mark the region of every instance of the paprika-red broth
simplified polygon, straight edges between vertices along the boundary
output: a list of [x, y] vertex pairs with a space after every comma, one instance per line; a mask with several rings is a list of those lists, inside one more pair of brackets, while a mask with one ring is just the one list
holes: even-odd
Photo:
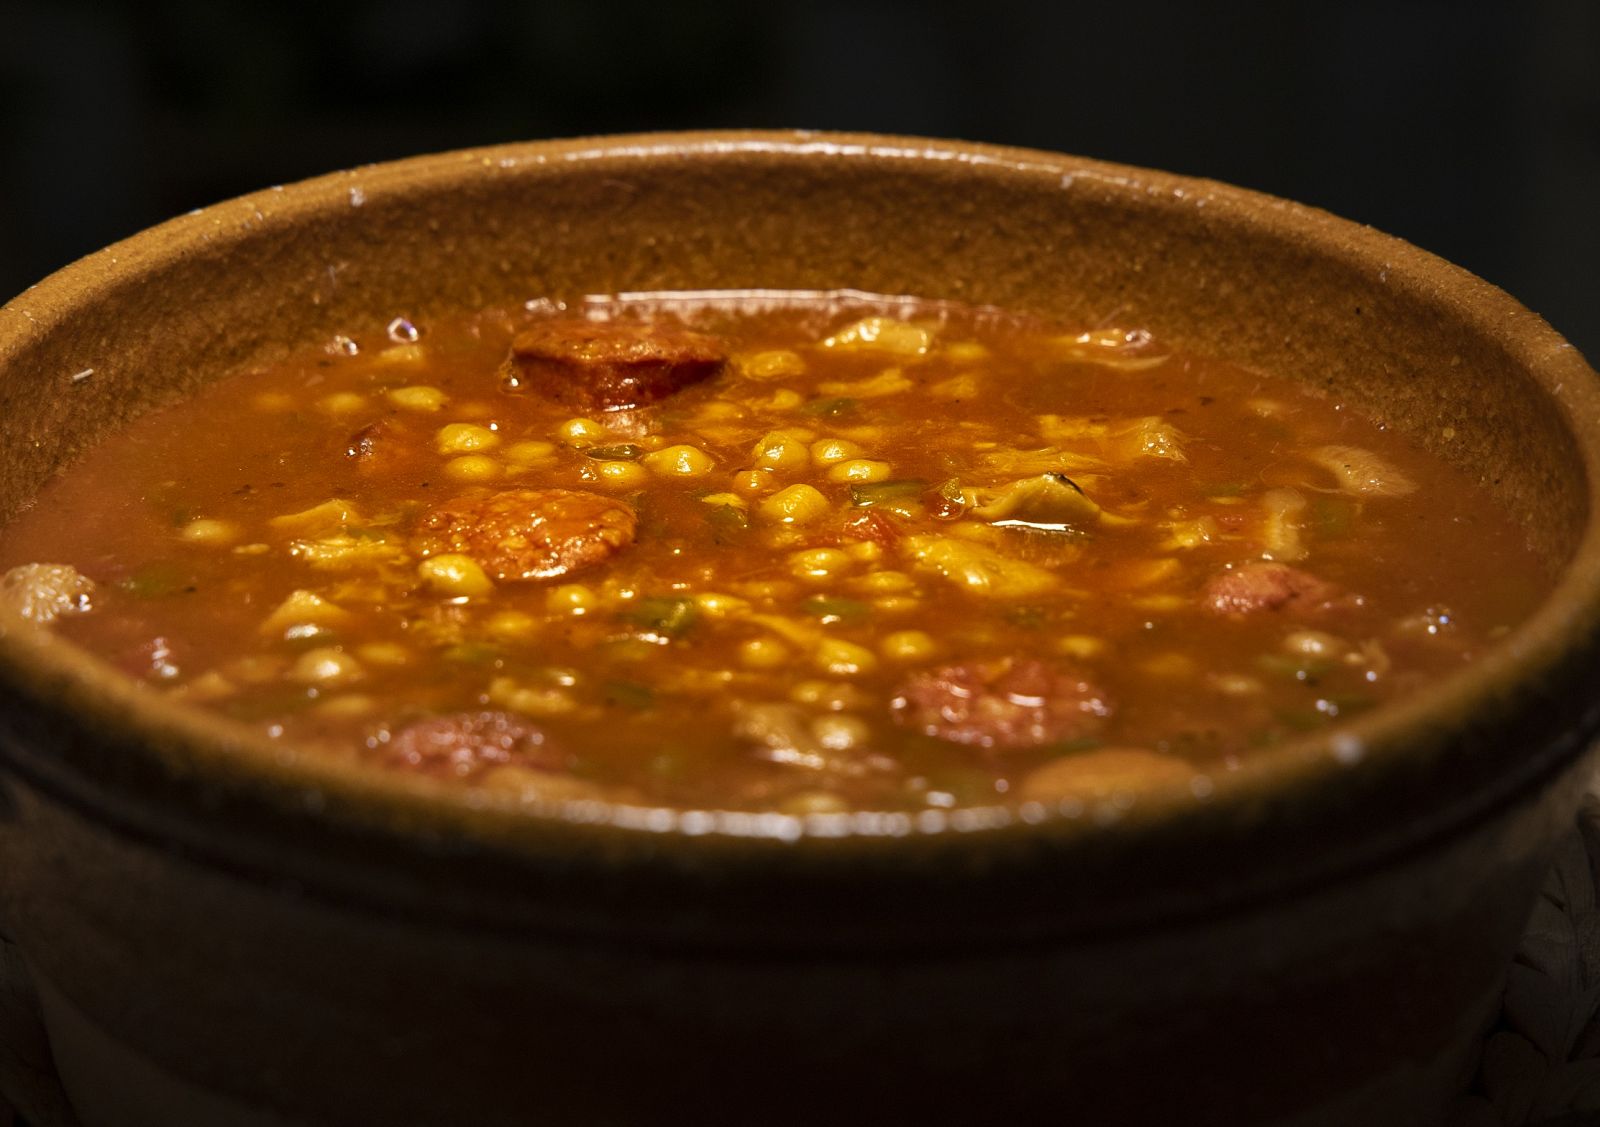
[[192, 400], [142, 418], [64, 473], [0, 537], [0, 611], [45, 623], [168, 696], [218, 711], [307, 750], [475, 787], [683, 808], [819, 813], [1012, 805], [1116, 808], [1152, 787], [1197, 793], [1262, 747], [1337, 723], [1463, 665], [1528, 613], [1549, 584], [1521, 529], [1467, 478], [1311, 386], [1172, 351], [1136, 329], [1077, 330], [990, 310], [864, 294], [634, 294], [531, 303], [415, 325], [403, 318], [213, 384]]

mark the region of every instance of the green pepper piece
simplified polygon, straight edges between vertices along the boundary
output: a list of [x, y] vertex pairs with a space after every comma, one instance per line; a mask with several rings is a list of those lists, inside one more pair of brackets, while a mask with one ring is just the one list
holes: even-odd
[[648, 631], [671, 638], [680, 637], [693, 626], [698, 617], [698, 607], [692, 598], [668, 596], [652, 596], [640, 599], [622, 612], [624, 619]]
[[729, 504], [707, 506], [706, 517], [709, 523], [719, 532], [742, 532], [750, 528], [750, 518], [747, 512], [737, 506]]
[[196, 589], [192, 574], [173, 561], [158, 559], [144, 564], [128, 576], [116, 583], [117, 587], [133, 597], [145, 599], [166, 597], [182, 593], [193, 593]]
[[1359, 504], [1348, 498], [1323, 496], [1313, 501], [1310, 513], [1310, 522], [1314, 535], [1321, 540], [1333, 540], [1348, 539], [1354, 534], [1356, 521], [1359, 511]]
[[1327, 659], [1304, 657], [1292, 657], [1285, 655], [1268, 653], [1256, 657], [1256, 665], [1263, 671], [1273, 675], [1305, 682], [1312, 682], [1332, 669], [1335, 664]]
[[642, 710], [651, 707], [655, 701], [655, 691], [649, 686], [636, 682], [620, 680], [606, 682], [602, 690], [603, 698], [607, 704], [635, 710]]
[[866, 507], [917, 498], [927, 489], [927, 481], [920, 479], [898, 479], [889, 481], [852, 485], [850, 489], [852, 504], [857, 507]]
[[471, 665], [481, 665], [491, 663], [500, 656], [500, 650], [494, 646], [478, 642], [463, 642], [448, 647], [442, 651], [441, 656], [447, 661]]

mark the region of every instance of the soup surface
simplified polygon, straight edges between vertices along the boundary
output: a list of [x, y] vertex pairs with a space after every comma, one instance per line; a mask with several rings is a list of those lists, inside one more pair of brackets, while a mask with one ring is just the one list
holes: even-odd
[[537, 798], [600, 797], [646, 806], [815, 813], [1029, 804], [1072, 809], [1125, 805], [1150, 787], [1205, 791], [1257, 749], [1356, 714], [1462, 665], [1527, 614], [1548, 585], [1520, 530], [1472, 484], [1397, 435], [1301, 384], [1170, 351], [1137, 329], [1079, 331], [989, 310], [860, 294], [641, 294], [539, 302], [416, 326], [402, 319], [215, 383], [195, 399], [142, 418], [62, 475], [0, 538], [0, 611], [42, 621], [166, 695], [219, 711], [311, 752]]

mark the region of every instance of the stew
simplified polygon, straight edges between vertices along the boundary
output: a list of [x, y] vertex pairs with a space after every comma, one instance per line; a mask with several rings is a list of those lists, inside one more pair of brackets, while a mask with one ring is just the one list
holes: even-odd
[[995, 310], [866, 295], [753, 293], [546, 299], [416, 326], [404, 319], [217, 382], [189, 401], [143, 417], [59, 477], [0, 537], [0, 612], [46, 623], [164, 695], [223, 713], [302, 749], [464, 786], [662, 807], [786, 812], [911, 811], [1036, 803], [1073, 809], [1122, 804], [1151, 786], [1206, 793], [1210, 779], [1276, 742], [1335, 724], [1465, 664], [1528, 613], [1548, 584], [1519, 527], [1471, 481], [1309, 385], [1170, 350], [1135, 328], [1071, 329]]

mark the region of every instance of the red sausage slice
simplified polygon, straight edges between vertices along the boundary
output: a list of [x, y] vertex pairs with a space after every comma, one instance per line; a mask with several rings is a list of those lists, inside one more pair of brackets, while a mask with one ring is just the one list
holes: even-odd
[[496, 711], [439, 715], [410, 723], [373, 742], [387, 766], [437, 778], [470, 779], [494, 767], [511, 765], [552, 770], [560, 768], [556, 751], [540, 729], [514, 715]]
[[560, 403], [587, 410], [617, 410], [649, 405], [718, 373], [726, 362], [726, 350], [715, 337], [678, 327], [574, 320], [551, 320], [526, 328], [514, 338], [503, 372], [504, 386], [511, 390], [527, 389]]
[[1235, 617], [1247, 616], [1262, 611], [1315, 611], [1325, 607], [1340, 595], [1335, 586], [1305, 571], [1276, 562], [1252, 562], [1221, 573], [1211, 579], [1202, 592], [1202, 604], [1215, 613]]
[[636, 512], [622, 501], [583, 491], [548, 489], [544, 490], [513, 490], [461, 497], [433, 508], [422, 517], [418, 548], [423, 556], [460, 552], [470, 556], [499, 581], [537, 581], [561, 577], [603, 562], [633, 543], [637, 521]]
[[951, 742], [1001, 750], [1034, 747], [1090, 736], [1099, 730], [1112, 711], [1104, 691], [1078, 673], [1024, 657], [989, 663], [958, 663], [912, 674], [889, 703], [894, 718], [902, 725]]

